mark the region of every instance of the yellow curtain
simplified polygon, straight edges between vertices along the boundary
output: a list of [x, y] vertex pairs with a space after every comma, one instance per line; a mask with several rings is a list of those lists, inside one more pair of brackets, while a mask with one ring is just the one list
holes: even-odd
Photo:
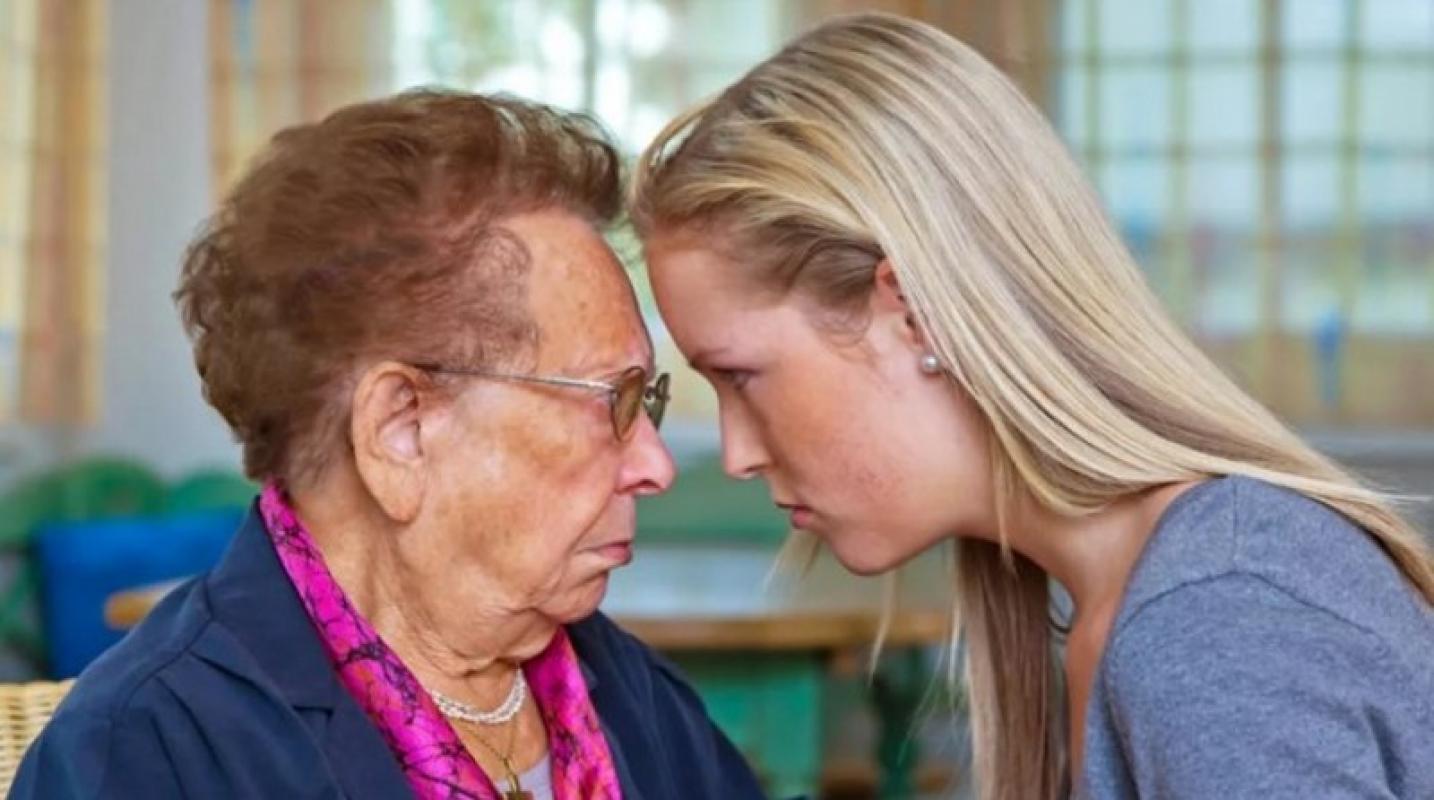
[[95, 419], [98, 403], [105, 238], [105, 0], [0, 0], [0, 164], [0, 420], [71, 425]]
[[221, 195], [253, 156], [274, 133], [289, 125], [315, 121], [343, 104], [379, 96], [391, 91], [392, 57], [392, 13], [390, 0], [210, 0], [212, 164], [216, 195]]

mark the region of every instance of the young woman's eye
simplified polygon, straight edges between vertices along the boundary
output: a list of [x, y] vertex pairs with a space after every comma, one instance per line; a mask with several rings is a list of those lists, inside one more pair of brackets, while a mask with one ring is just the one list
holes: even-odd
[[734, 388], [741, 389], [751, 377], [751, 372], [746, 370], [719, 368], [714, 368], [712, 371], [713, 377], [717, 380]]

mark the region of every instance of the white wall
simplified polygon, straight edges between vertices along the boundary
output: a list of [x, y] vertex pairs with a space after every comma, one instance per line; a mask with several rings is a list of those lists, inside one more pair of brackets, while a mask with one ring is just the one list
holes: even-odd
[[82, 450], [135, 456], [170, 476], [207, 465], [238, 466], [238, 452], [219, 416], [202, 401], [189, 350], [170, 296], [176, 284], [182, 251], [211, 204], [208, 131], [207, 3], [188, 0], [111, 0], [109, 41], [110, 75], [109, 271], [107, 277], [102, 416], [96, 429], [82, 440]]

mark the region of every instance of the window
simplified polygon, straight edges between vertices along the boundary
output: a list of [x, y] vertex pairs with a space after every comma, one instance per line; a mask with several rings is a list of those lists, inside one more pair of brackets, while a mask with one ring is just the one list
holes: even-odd
[[1434, 405], [1423, 395], [1434, 382], [1434, 4], [1419, 0], [1065, 0], [1055, 31], [1055, 120], [1093, 178], [1150, 280], [1180, 321], [1244, 384], [1290, 420], [1311, 424], [1427, 425], [1434, 422]]
[[399, 87], [434, 83], [484, 91], [504, 91], [595, 114], [631, 153], [637, 152], [678, 111], [731, 82], [781, 43], [781, 5], [761, 0], [708, 0], [704, 2], [672, 3], [655, 0], [534, 0], [506, 3], [475, 3], [462, 0], [424, 0], [395, 5], [395, 82]]

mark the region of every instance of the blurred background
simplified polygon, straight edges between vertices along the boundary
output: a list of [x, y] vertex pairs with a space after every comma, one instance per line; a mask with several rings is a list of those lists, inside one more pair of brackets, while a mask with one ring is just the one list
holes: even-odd
[[[1414, 494], [1434, 494], [1434, 0], [311, 0], [0, 0], [0, 681], [72, 675], [136, 621], [167, 584], [216, 560], [253, 489], [237, 475], [238, 454], [219, 418], [205, 406], [170, 298], [184, 245], [255, 150], [281, 126], [316, 119], [340, 105], [421, 84], [510, 92], [593, 113], [634, 155], [671, 115], [727, 85], [792, 35], [831, 15], [872, 8], [924, 19], [966, 40], [1002, 67], [1040, 104], [1100, 190], [1112, 216], [1173, 315], [1240, 383], [1333, 456], [1387, 487]], [[941, 553], [924, 557], [893, 581], [851, 579], [823, 557], [804, 580], [765, 580], [786, 532], [760, 487], [728, 483], [716, 468], [712, 394], [682, 363], [654, 316], [661, 366], [679, 372], [669, 439], [685, 470], [673, 492], [642, 507], [638, 561], [616, 578], [606, 607], [691, 670], [713, 712], [777, 793], [818, 792], [827, 797], [947, 796], [961, 783], [965, 748], [960, 691], [939, 688], [949, 589]], [[899, 598], [885, 654], [870, 680], [866, 663], [885, 597]], [[612, 240], [643, 282], [630, 234], [614, 231]], [[1426, 531], [1434, 528], [1428, 505], [1410, 506]]]

